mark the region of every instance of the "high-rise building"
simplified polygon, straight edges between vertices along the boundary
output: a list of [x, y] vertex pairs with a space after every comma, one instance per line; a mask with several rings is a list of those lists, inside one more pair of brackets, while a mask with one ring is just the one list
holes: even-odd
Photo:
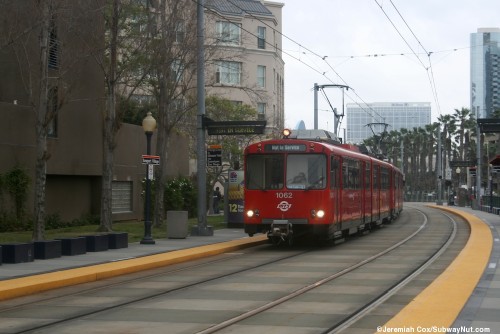
[[480, 118], [489, 118], [495, 110], [500, 109], [500, 28], [479, 28], [476, 33], [471, 33], [471, 58], [471, 77], [471, 98], [470, 102], [472, 111]]
[[347, 143], [360, 143], [365, 139], [372, 137], [375, 134], [379, 134], [385, 130], [388, 131], [399, 130], [404, 128], [409, 129], [416, 127], [425, 127], [425, 125], [431, 124], [431, 102], [376, 102], [378, 103], [357, 104], [353, 103], [347, 104], [346, 109], [347, 127]]

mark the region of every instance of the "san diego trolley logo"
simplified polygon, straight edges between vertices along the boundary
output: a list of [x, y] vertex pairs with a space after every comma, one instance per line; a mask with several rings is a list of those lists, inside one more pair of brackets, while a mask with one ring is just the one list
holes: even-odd
[[292, 204], [291, 204], [286, 201], [283, 201], [278, 204], [277, 208], [283, 212], [287, 211], [291, 208]]

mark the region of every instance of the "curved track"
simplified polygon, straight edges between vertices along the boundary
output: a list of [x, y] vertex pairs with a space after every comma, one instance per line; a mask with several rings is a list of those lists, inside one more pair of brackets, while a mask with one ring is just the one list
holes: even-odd
[[36, 332], [56, 332], [60, 333], [84, 331], [88, 333], [146, 333], [168, 328], [168, 333], [202, 333], [225, 332], [252, 333], [271, 328], [278, 333], [334, 333], [351, 326], [365, 326], [373, 332], [384, 321], [379, 319], [377, 324], [366, 324], [374, 307], [386, 304], [404, 286], [443, 253], [455, 253], [448, 246], [455, 244], [456, 253], [468, 230], [459, 222], [458, 235], [451, 218], [431, 209], [418, 210], [406, 208], [402, 216], [395, 222], [376, 231], [333, 247], [315, 247], [277, 248], [266, 245], [201, 261], [193, 262], [78, 287], [79, 291], [75, 293], [75, 288], [61, 289], [57, 296], [28, 298], [10, 305], [0, 304], [0, 319], [7, 320], [11, 333]]

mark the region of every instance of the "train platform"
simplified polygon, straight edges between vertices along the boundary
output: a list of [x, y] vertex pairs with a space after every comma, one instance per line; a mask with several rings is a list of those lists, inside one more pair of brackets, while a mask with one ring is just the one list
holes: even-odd
[[482, 221], [489, 227], [493, 241], [487, 264], [482, 274], [478, 283], [454, 323], [454, 328], [465, 328], [484, 329], [489, 328], [491, 333], [500, 333], [500, 230], [500, 215], [477, 210], [474, 210], [469, 207], [457, 207], [451, 206], [450, 208], [462, 211], [478, 217]]
[[[443, 274], [433, 282], [419, 295], [388, 322], [378, 328], [374, 328], [374, 332], [423, 332], [443, 332], [443, 329], [457, 329], [451, 332], [479, 332], [500, 333], [500, 270], [500, 216], [466, 207], [449, 207], [445, 205], [435, 208], [453, 211], [461, 215], [471, 225], [471, 236], [465, 248]], [[64, 256], [60, 258], [15, 264], [1, 264], [0, 269], [0, 301], [36, 293], [60, 287], [94, 281], [120, 275], [177, 263], [232, 251], [268, 242], [265, 234], [248, 238], [241, 229], [223, 229], [214, 231], [214, 236], [189, 236], [185, 239], [157, 239], [154, 245], [129, 244], [128, 248], [89, 253], [76, 256]], [[411, 203], [411, 205], [428, 205], [428, 203]]]
[[143, 245], [138, 242], [129, 244], [127, 248], [113, 249], [97, 252], [89, 252], [85, 254], [49, 259], [14, 264], [4, 263], [0, 266], [0, 300], [4, 300], [27, 295], [61, 287], [94, 281], [120, 275], [182, 262], [233, 251], [258, 244], [267, 242], [267, 237], [263, 235], [250, 238], [244, 233], [243, 229], [221, 229], [214, 231], [213, 236], [191, 236], [181, 239], [156, 239], [154, 244]]
[[470, 227], [471, 233], [467, 244], [447, 269], [387, 323], [377, 328], [377, 332], [443, 332], [466, 333], [500, 333], [500, 269], [500, 216], [482, 211], [474, 210], [469, 207], [461, 207], [441, 205], [431, 205], [420, 203], [410, 203], [414, 205], [426, 205], [439, 209], [457, 214], [467, 221]]

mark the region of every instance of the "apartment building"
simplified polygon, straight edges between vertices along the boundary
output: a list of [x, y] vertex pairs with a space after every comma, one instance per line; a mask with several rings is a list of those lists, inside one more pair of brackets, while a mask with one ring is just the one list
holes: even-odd
[[282, 58], [282, 13], [283, 3], [267, 1], [251, 0], [206, 0], [205, 4], [207, 9], [205, 21], [206, 33], [206, 45], [217, 48], [219, 52], [215, 53], [215, 58], [206, 63], [206, 90], [208, 95], [216, 95], [239, 104], [244, 103], [252, 106], [258, 111], [259, 119], [267, 121], [266, 133], [280, 132], [284, 125], [284, 62]]

